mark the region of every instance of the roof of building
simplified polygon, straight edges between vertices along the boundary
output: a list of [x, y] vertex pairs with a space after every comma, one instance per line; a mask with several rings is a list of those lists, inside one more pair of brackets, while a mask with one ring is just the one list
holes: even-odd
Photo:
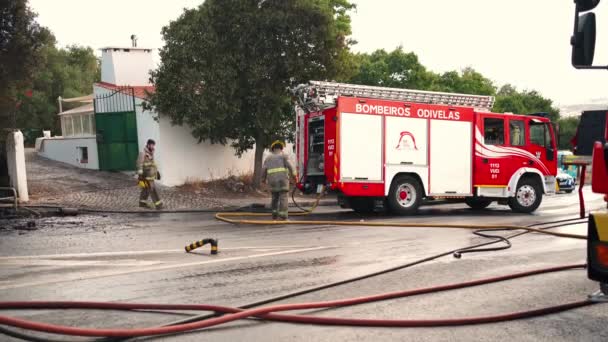
[[127, 88], [133, 88], [135, 97], [145, 99], [149, 96], [147, 95], [155, 92], [155, 86], [120, 86], [105, 82], [99, 82], [94, 84], [97, 86], [102, 87], [106, 89], [113, 90], [119, 90]]
[[132, 50], [141, 51], [150, 52], [154, 49], [149, 48], [139, 47], [119, 46], [106, 46], [99, 49], [103, 51], [108, 50], [125, 50], [129, 51]]
[[59, 98], [61, 102], [71, 103], [72, 102], [88, 103], [92, 103], [94, 98], [94, 94], [90, 94], [90, 95], [83, 96], [71, 98], [63, 98], [61, 97]]
[[57, 115], [63, 116], [64, 115], [87, 114], [93, 114], [94, 110], [94, 106], [93, 103], [88, 103], [88, 104], [68, 110], [62, 112]]

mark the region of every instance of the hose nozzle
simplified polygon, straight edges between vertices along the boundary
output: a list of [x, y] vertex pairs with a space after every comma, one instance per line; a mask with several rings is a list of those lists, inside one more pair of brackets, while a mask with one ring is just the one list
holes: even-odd
[[216, 239], [207, 238], [202, 240], [193, 242], [189, 245], [185, 246], [185, 251], [188, 253], [195, 249], [199, 248], [207, 244], [211, 244], [211, 254], [214, 255], [218, 254], [218, 240]]

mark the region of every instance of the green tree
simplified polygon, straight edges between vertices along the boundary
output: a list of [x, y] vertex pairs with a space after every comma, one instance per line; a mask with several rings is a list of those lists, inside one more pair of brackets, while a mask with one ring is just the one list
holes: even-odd
[[496, 96], [496, 101], [493, 108], [493, 111], [501, 113], [502, 112], [511, 112], [517, 114], [530, 114], [540, 112], [548, 113], [550, 118], [553, 122], [557, 122], [560, 117], [560, 112], [558, 108], [553, 105], [553, 101], [544, 97], [538, 92], [534, 90], [528, 91], [530, 90], [519, 91], [513, 86], [509, 84], [505, 84], [498, 92]]
[[42, 52], [45, 48], [54, 44], [55, 39], [49, 30], [41, 26], [35, 21], [36, 15], [29, 7], [26, 0], [1, 0], [0, 5], [0, 128], [12, 127], [14, 123], [12, 119], [17, 104], [24, 98], [23, 94], [28, 93], [32, 86], [32, 81], [36, 70], [43, 56]]
[[402, 47], [399, 47], [389, 53], [384, 50], [377, 50], [370, 54], [364, 53], [360, 53], [353, 56], [355, 71], [346, 81], [348, 83], [375, 86], [416, 89], [430, 89], [437, 76], [427, 71], [425, 67], [421, 64], [416, 54], [412, 52], [405, 53]]
[[473, 69], [474, 68], [467, 67], [460, 72], [454, 71], [446, 72], [434, 78], [434, 82], [428, 90], [480, 95], [494, 95], [496, 92], [496, 87], [492, 81]]
[[328, 79], [343, 77], [341, 65], [349, 59], [350, 11], [355, 7], [346, 0], [208, 0], [196, 9], [186, 10], [177, 20], [161, 30], [166, 44], [160, 51], [161, 66], [150, 76], [157, 89], [149, 102], [160, 114], [169, 117], [172, 123], [179, 125], [187, 124], [192, 129], [192, 135], [200, 141], [232, 145], [238, 155], [255, 146], [254, 184], [260, 185], [263, 151], [273, 139], [292, 135], [293, 117], [286, 88], [296, 82], [305, 82], [311, 79]]
[[17, 126], [23, 128], [48, 129], [58, 131], [60, 126], [57, 114], [58, 109], [57, 100], [59, 96], [66, 98], [87, 95], [92, 93], [92, 84], [100, 80], [100, 71], [99, 62], [92, 49], [88, 47], [70, 46], [65, 49], [58, 49], [54, 46], [48, 46], [43, 49], [41, 61], [34, 74], [32, 83], [33, 95], [30, 99], [25, 99], [17, 114]]
[[581, 117], [568, 117], [566, 118], [562, 118], [558, 120], [559, 128], [559, 150], [571, 150], [572, 148], [570, 142], [575, 135]]

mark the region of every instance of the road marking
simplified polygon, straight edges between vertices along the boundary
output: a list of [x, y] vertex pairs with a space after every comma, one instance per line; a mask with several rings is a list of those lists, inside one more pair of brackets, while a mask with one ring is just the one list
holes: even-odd
[[63, 260], [41, 259], [36, 259], [29, 258], [25, 259], [0, 260], [0, 265], [5, 266], [41, 266], [64, 267], [77, 267], [86, 266], [109, 267], [130, 267], [147, 266], [163, 264], [162, 261], [128, 259], [116, 260]]
[[[127, 251], [107, 252], [85, 253], [60, 254], [40, 255], [14, 256], [8, 256], [0, 257], [0, 262], [4, 260], [21, 259], [37, 259], [70, 258], [93, 257], [116, 256], [124, 256], [139, 255], [156, 254], [179, 253], [185, 253], [185, 249], [180, 249], [153, 250], [137, 251]], [[289, 248], [293, 249], [302, 248], [306, 248], [309, 246], [261, 246], [257, 247], [253, 246], [233, 247], [222, 248], [220, 245], [220, 250], [239, 250], [243, 249], [262, 250], [284, 249]]]
[[64, 276], [60, 279], [53, 279], [46, 281], [38, 281], [6, 285], [0, 286], [0, 290], [14, 289], [18, 288], [35, 286], [66, 282], [81, 280], [86, 280], [137, 273], [165, 271], [166, 270], [218, 263], [266, 257], [315, 251], [324, 249], [333, 248], [328, 246], [321, 246], [315, 247], [289, 250], [269, 253], [256, 254], [247, 256], [242, 256], [223, 259], [217, 259], [179, 264], [156, 266], [141, 268], [133, 270], [108, 271], [104, 272], [97, 272], [89, 276], [75, 275], [77, 276]]

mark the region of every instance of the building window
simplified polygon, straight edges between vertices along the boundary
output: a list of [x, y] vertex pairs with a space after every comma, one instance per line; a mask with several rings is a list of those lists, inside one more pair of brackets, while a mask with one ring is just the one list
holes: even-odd
[[88, 148], [86, 147], [77, 147], [78, 151], [79, 149], [80, 163], [86, 164], [87, 162], [88, 164]]
[[484, 140], [485, 144], [490, 145], [504, 145], [505, 140], [504, 123], [504, 119], [490, 118], [484, 118]]
[[63, 135], [66, 136], [71, 136], [73, 135], [72, 118], [71, 116], [64, 116], [62, 119], [63, 123], [64, 121], [64, 126]]
[[95, 120], [93, 114], [83, 114], [79, 115], [65, 115], [61, 117], [61, 124], [63, 136], [69, 137], [70, 136], [90, 136], [96, 134], [95, 127]]
[[509, 124], [510, 132], [510, 140], [511, 146], [525, 146], [525, 124], [523, 120], [510, 120]]
[[76, 115], [72, 117], [73, 121], [73, 125], [74, 129], [73, 135], [77, 136], [82, 135], [83, 131], [82, 122], [82, 116], [80, 115]]

